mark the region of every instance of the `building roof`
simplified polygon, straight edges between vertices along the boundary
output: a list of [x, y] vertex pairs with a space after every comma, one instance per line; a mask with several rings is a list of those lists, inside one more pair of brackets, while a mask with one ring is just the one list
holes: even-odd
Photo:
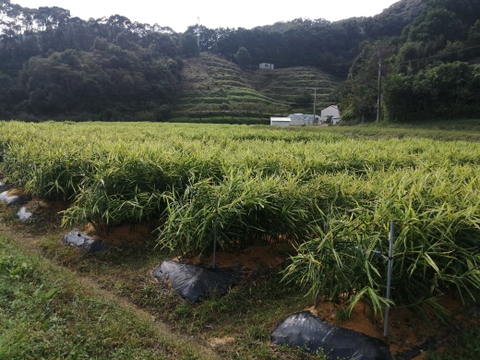
[[338, 110], [338, 106], [336, 105], [331, 105], [327, 107], [324, 109], [333, 108], [334, 108]]
[[271, 122], [272, 121], [283, 122], [289, 122], [292, 120], [288, 117], [270, 117]]

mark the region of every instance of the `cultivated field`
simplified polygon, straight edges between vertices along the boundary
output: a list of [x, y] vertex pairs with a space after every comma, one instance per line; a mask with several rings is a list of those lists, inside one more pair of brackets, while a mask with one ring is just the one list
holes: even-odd
[[[467, 303], [476, 301], [480, 284], [480, 251], [478, 245], [480, 238], [480, 148], [476, 142], [415, 137], [390, 132], [388, 136], [361, 136], [361, 131], [353, 131], [354, 136], [329, 128], [310, 128], [284, 129], [265, 127], [140, 123], [52, 123], [30, 124], [13, 122], [0, 122], [0, 141], [5, 181], [29, 195], [51, 201], [63, 201], [69, 205], [62, 213], [62, 223], [67, 227], [92, 224], [99, 234], [114, 226], [144, 223], [153, 224], [156, 243], [176, 256], [191, 256], [210, 253], [216, 223], [221, 250], [238, 251], [256, 243], [291, 244], [289, 265], [280, 270], [284, 282], [303, 285], [304, 292], [316, 299], [346, 300], [350, 311], [362, 298], [375, 314], [382, 314], [385, 303], [397, 306], [429, 304], [440, 317], [443, 313], [438, 301], [444, 293], [454, 293]], [[395, 236], [391, 304], [385, 297], [389, 226], [395, 220]]]

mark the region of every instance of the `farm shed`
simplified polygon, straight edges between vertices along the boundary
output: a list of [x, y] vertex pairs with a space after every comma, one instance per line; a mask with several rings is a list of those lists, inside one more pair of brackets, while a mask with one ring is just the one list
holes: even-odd
[[259, 69], [271, 69], [273, 70], [274, 68], [274, 64], [268, 63], [260, 63], [259, 65]]
[[337, 123], [341, 120], [340, 112], [337, 105], [331, 105], [321, 111], [321, 122], [328, 123], [336, 124]]
[[270, 125], [279, 126], [290, 126], [291, 120], [289, 117], [270, 117]]

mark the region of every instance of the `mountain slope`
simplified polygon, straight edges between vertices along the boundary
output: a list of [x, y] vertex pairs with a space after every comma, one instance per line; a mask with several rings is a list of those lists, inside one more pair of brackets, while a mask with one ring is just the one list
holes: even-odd
[[402, 0], [393, 4], [379, 14], [372, 17], [370, 20], [373, 25], [373, 29], [369, 35], [372, 38], [391, 36], [396, 36], [400, 35], [403, 29], [414, 21], [419, 16], [426, 6], [427, 0]]

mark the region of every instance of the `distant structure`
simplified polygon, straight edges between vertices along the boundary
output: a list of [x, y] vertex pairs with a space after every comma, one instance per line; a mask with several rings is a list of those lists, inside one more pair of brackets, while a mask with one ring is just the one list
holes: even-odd
[[270, 125], [279, 126], [295, 126], [318, 125], [335, 125], [341, 121], [340, 112], [337, 105], [331, 105], [321, 111], [321, 116], [315, 115], [315, 122], [313, 114], [307, 114], [297, 113], [288, 115], [288, 117], [270, 117]]
[[274, 64], [268, 63], [260, 63], [259, 65], [259, 69], [271, 69], [273, 70], [274, 68]]
[[321, 111], [321, 118], [320, 123], [324, 123], [336, 125], [341, 119], [340, 112], [337, 105], [331, 105]]
[[[300, 126], [309, 125], [313, 125], [314, 123], [313, 119], [313, 115], [309, 114], [295, 113], [296, 114], [291, 114], [288, 116], [291, 120], [291, 125], [296, 125]], [[319, 119], [318, 115], [316, 119]]]
[[[308, 114], [294, 113], [296, 114], [291, 114], [287, 117], [270, 117], [270, 125], [281, 126], [299, 126], [314, 125], [313, 116], [314, 115]], [[321, 118], [316, 115], [317, 123], [321, 123]]]
[[275, 126], [290, 126], [291, 120], [289, 117], [270, 117], [270, 125]]

